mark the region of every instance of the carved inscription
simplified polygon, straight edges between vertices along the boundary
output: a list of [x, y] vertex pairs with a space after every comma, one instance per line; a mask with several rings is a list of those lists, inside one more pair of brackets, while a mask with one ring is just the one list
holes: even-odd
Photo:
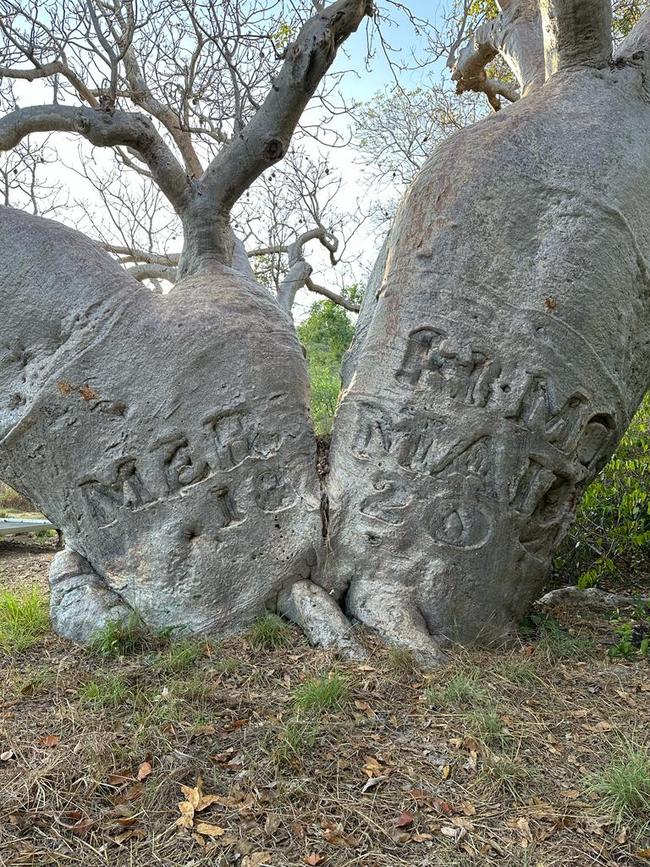
[[434, 500], [425, 517], [425, 525], [428, 532], [435, 542], [448, 546], [462, 549], [481, 548], [491, 536], [493, 531], [493, 520], [488, 510], [474, 502], [443, 498]]
[[216, 518], [217, 525], [222, 529], [226, 528], [234, 524], [240, 523], [244, 520], [245, 516], [239, 512], [237, 505], [231, 493], [228, 488], [216, 488], [211, 491], [214, 495], [214, 499], [213, 514], [211, 518]]
[[211, 432], [216, 456], [216, 467], [223, 470], [229, 470], [239, 465], [248, 458], [267, 458], [277, 453], [280, 447], [280, 433], [267, 433], [256, 428], [253, 420], [244, 408], [240, 407], [218, 413], [208, 417], [205, 422]]
[[204, 479], [209, 473], [208, 462], [201, 458], [195, 458], [192, 454], [187, 438], [182, 436], [169, 438], [156, 443], [150, 451], [154, 452], [159, 450], [168, 493], [173, 493], [184, 487], [188, 486]]
[[[487, 353], [452, 340], [443, 329], [426, 326], [412, 331], [396, 378], [413, 390], [424, 388], [435, 398], [436, 393], [486, 411], [484, 423], [495, 429], [495, 435], [483, 433], [449, 444], [449, 419], [407, 404], [396, 417], [367, 403], [360, 404], [353, 450], [358, 458], [430, 477], [439, 484], [455, 475], [457, 482], [466, 492], [462, 501], [439, 500], [427, 513], [427, 527], [433, 539], [453, 547], [470, 548], [483, 545], [489, 539], [493, 522], [487, 506], [470, 505], [478, 494], [492, 500], [494, 514], [501, 509], [512, 509], [522, 517], [520, 542], [535, 557], [548, 550], [574, 510], [581, 487], [606, 462], [616, 438], [616, 422], [613, 413], [594, 413], [588, 395], [578, 391], [559, 401], [553, 381], [546, 374], [531, 372], [507, 382], [501, 381], [501, 364]], [[398, 482], [387, 483], [383, 489], [375, 482], [376, 493], [362, 502], [361, 512], [392, 524], [402, 519], [405, 507]], [[523, 442], [530, 453], [522, 458], [518, 443]], [[516, 439], [516, 430], [529, 433]], [[512, 452], [507, 451], [512, 434]]]
[[283, 475], [276, 471], [266, 471], [257, 477], [255, 500], [261, 510], [268, 513], [273, 513], [293, 506], [297, 500], [297, 496], [285, 474]]
[[[205, 436], [200, 436], [193, 442], [184, 434], [173, 435], [155, 441], [141, 460], [131, 456], [118, 459], [107, 477], [82, 479], [79, 486], [86, 496], [92, 513], [100, 523], [106, 524], [115, 519], [116, 510], [120, 508], [137, 511], [205, 480], [215, 473], [230, 471], [248, 459], [265, 460], [278, 452], [281, 446], [281, 434], [267, 433], [256, 426], [254, 418], [242, 406], [210, 415], [204, 423], [208, 436], [207, 449]], [[295, 496], [286, 489], [286, 481], [270, 472], [257, 475], [254, 487], [254, 498], [261, 503], [260, 507], [270, 511], [288, 507], [295, 502]], [[232, 493], [227, 491], [218, 501], [226, 519], [230, 522], [240, 520]]]
[[397, 379], [413, 387], [423, 384], [432, 391], [445, 394], [452, 399], [467, 404], [482, 407], [486, 406], [491, 396], [494, 384], [501, 372], [500, 365], [481, 350], [473, 348], [463, 341], [453, 340], [444, 330], [426, 326], [410, 332], [400, 368], [395, 374]]
[[360, 507], [361, 513], [368, 517], [393, 525], [403, 524], [405, 511], [413, 500], [413, 496], [404, 490], [398, 479], [388, 479], [379, 477], [372, 484], [376, 492], [363, 500]]

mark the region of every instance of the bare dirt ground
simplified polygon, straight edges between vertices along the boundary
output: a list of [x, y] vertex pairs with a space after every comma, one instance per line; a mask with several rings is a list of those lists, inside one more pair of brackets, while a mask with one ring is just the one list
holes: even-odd
[[[644, 816], [627, 816], [617, 823], [604, 800], [589, 787], [592, 776], [625, 752], [625, 742], [647, 745], [650, 728], [650, 670], [643, 659], [609, 661], [612, 625], [555, 611], [560, 624], [538, 620], [537, 629], [509, 651], [456, 653], [447, 668], [423, 673], [408, 655], [388, 652], [367, 635], [368, 662], [351, 664], [309, 647], [296, 629], [288, 627], [286, 646], [255, 650], [248, 638], [171, 646], [162, 639], [134, 655], [113, 659], [73, 645], [48, 632], [26, 651], [0, 657], [0, 865], [147, 865], [194, 867], [201, 865], [367, 867], [503, 865], [525, 867], [650, 864], [650, 841], [643, 833]], [[0, 590], [35, 585], [43, 587], [56, 542], [23, 540], [0, 542]], [[315, 678], [338, 685], [334, 703], [307, 708], [303, 688]]]

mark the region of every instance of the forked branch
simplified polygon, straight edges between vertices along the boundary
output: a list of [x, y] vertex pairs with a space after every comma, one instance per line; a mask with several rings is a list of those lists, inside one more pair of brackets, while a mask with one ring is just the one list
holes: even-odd
[[225, 147], [209, 166], [202, 180], [202, 188], [215, 194], [222, 209], [228, 211], [247, 188], [264, 170], [282, 158], [287, 151], [291, 138], [303, 112], [335, 58], [339, 46], [360, 24], [364, 17], [372, 12], [371, 0], [337, 0], [305, 23], [295, 41], [288, 47], [285, 60], [265, 100], [240, 135]]

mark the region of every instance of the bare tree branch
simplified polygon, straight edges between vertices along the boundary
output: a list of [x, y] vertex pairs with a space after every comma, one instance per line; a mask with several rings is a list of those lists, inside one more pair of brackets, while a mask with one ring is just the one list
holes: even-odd
[[140, 282], [147, 280], [163, 279], [175, 283], [177, 276], [177, 271], [176, 267], [168, 266], [157, 264], [140, 263], [126, 269], [127, 273]]
[[266, 168], [281, 159], [287, 151], [291, 137], [303, 111], [334, 59], [339, 46], [372, 10], [369, 0], [338, 0], [306, 22], [294, 43], [289, 46], [285, 61], [264, 102], [239, 136], [223, 149], [207, 169], [202, 180], [202, 186], [216, 194], [223, 209], [229, 210], [240, 195]]
[[153, 178], [178, 212], [186, 208], [190, 195], [189, 183], [185, 172], [159, 134], [150, 119], [143, 115], [118, 111], [110, 112], [83, 107], [73, 107], [58, 105], [43, 105], [18, 109], [0, 118], [0, 151], [10, 150], [27, 135], [38, 132], [64, 131], [79, 134], [96, 146], [104, 147], [127, 146], [137, 151], [150, 168]]
[[146, 82], [136, 58], [135, 52], [131, 46], [126, 52], [124, 58], [124, 64], [128, 80], [131, 87], [130, 97], [133, 102], [145, 110], [159, 121], [168, 130], [180, 152], [188, 172], [192, 177], [199, 178], [203, 173], [203, 168], [192, 143], [190, 131], [182, 128], [178, 116], [168, 107], [164, 105], [154, 97]]
[[614, 58], [617, 63], [625, 59], [636, 57], [638, 62], [642, 63], [648, 75], [650, 72], [650, 9], [643, 14], [643, 15], [628, 35], [621, 43], [616, 50]]
[[105, 242], [98, 242], [103, 249], [120, 257], [120, 261], [127, 263], [134, 262], [152, 264], [175, 268], [178, 264], [179, 254], [160, 254], [150, 251], [137, 248], [117, 245]]
[[92, 107], [98, 107], [98, 101], [91, 91], [81, 79], [68, 67], [60, 61], [53, 62], [30, 69], [11, 68], [0, 66], [0, 79], [9, 78], [31, 82], [40, 79], [60, 75], [68, 79], [81, 98]]
[[315, 283], [309, 278], [308, 278], [305, 285], [308, 290], [325, 297], [337, 304], [352, 312], [358, 313], [360, 309], [360, 305], [350, 301], [342, 296]]
[[[450, 57], [453, 68], [452, 77], [457, 83], [458, 94], [468, 91], [484, 92], [495, 110], [500, 108], [500, 95], [510, 101], [514, 101], [542, 84], [545, 79], [544, 59], [540, 17], [537, 3], [532, 0], [510, 0], [501, 4], [502, 10], [496, 18], [484, 21], [475, 31], [469, 43], [458, 52], [456, 62]], [[498, 56], [502, 57], [514, 75], [519, 85], [519, 93], [509, 84], [488, 77], [485, 68]]]

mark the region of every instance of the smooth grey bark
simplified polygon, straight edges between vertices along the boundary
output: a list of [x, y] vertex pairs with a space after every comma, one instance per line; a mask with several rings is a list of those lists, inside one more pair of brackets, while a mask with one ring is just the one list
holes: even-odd
[[308, 381], [304, 359], [291, 322], [265, 290], [228, 267], [215, 264], [177, 285], [168, 296], [153, 295], [89, 240], [65, 227], [9, 208], [0, 208], [2, 313], [0, 345], [0, 477], [27, 495], [63, 531], [70, 552], [56, 560], [52, 572], [53, 621], [59, 633], [84, 641], [105, 621], [134, 608], [150, 627], [178, 626], [194, 632], [238, 630], [269, 607], [275, 609], [278, 595], [312, 572], [321, 538], [320, 505], [315, 448], [308, 407]]
[[[560, 52], [571, 60], [542, 86], [508, 108], [447, 140], [427, 162], [403, 201], [390, 235], [373, 310], [365, 318], [337, 418], [330, 457], [328, 550], [321, 584], [345, 604], [348, 614], [377, 629], [391, 641], [409, 645], [423, 658], [434, 659], [445, 642], [495, 642], [508, 637], [542, 588], [553, 553], [572, 518], [582, 491], [610, 456], [648, 385], [650, 361], [650, 103], [644, 56], [618, 57], [615, 66], [593, 61], [594, 28], [588, 31], [586, 55]], [[560, 44], [584, 40], [583, 15], [558, 17]]]
[[[53, 619], [60, 632], [84, 641], [107, 620], [135, 609], [151, 627], [184, 626], [193, 631], [237, 631], [269, 606], [296, 619], [314, 641], [362, 654], [340, 609], [433, 664], [447, 641], [498, 641], [510, 634], [542, 585], [554, 548], [570, 522], [581, 492], [610, 455], [648, 384], [650, 305], [650, 169], [649, 14], [609, 64], [606, 3], [589, 0], [590, 24], [573, 2], [548, 2], [545, 31], [529, 0], [502, 2], [504, 16], [459, 56], [458, 87], [484, 90], [493, 102], [500, 90], [479, 72], [497, 50], [521, 76], [515, 105], [450, 139], [429, 159], [403, 202], [372, 278], [345, 371], [345, 387], [332, 448], [328, 513], [318, 491], [304, 360], [289, 318], [261, 287], [229, 267], [237, 252], [227, 213], [238, 190], [281, 151], [299, 116], [290, 95], [306, 101], [342, 40], [370, 9], [363, 0], [339, 0], [310, 21], [291, 50], [260, 120], [198, 179], [189, 176], [154, 130], [130, 114], [112, 121], [95, 110], [26, 109], [0, 120], [0, 150], [35, 129], [72, 129], [105, 146], [128, 140], [175, 195], [186, 228], [185, 277], [165, 299], [147, 292], [91, 242], [62, 226], [0, 208], [3, 247], [0, 257], [0, 476], [30, 497], [65, 533], [69, 548], [52, 566]], [[524, 70], [544, 68], [544, 52], [556, 71], [545, 84]]]

